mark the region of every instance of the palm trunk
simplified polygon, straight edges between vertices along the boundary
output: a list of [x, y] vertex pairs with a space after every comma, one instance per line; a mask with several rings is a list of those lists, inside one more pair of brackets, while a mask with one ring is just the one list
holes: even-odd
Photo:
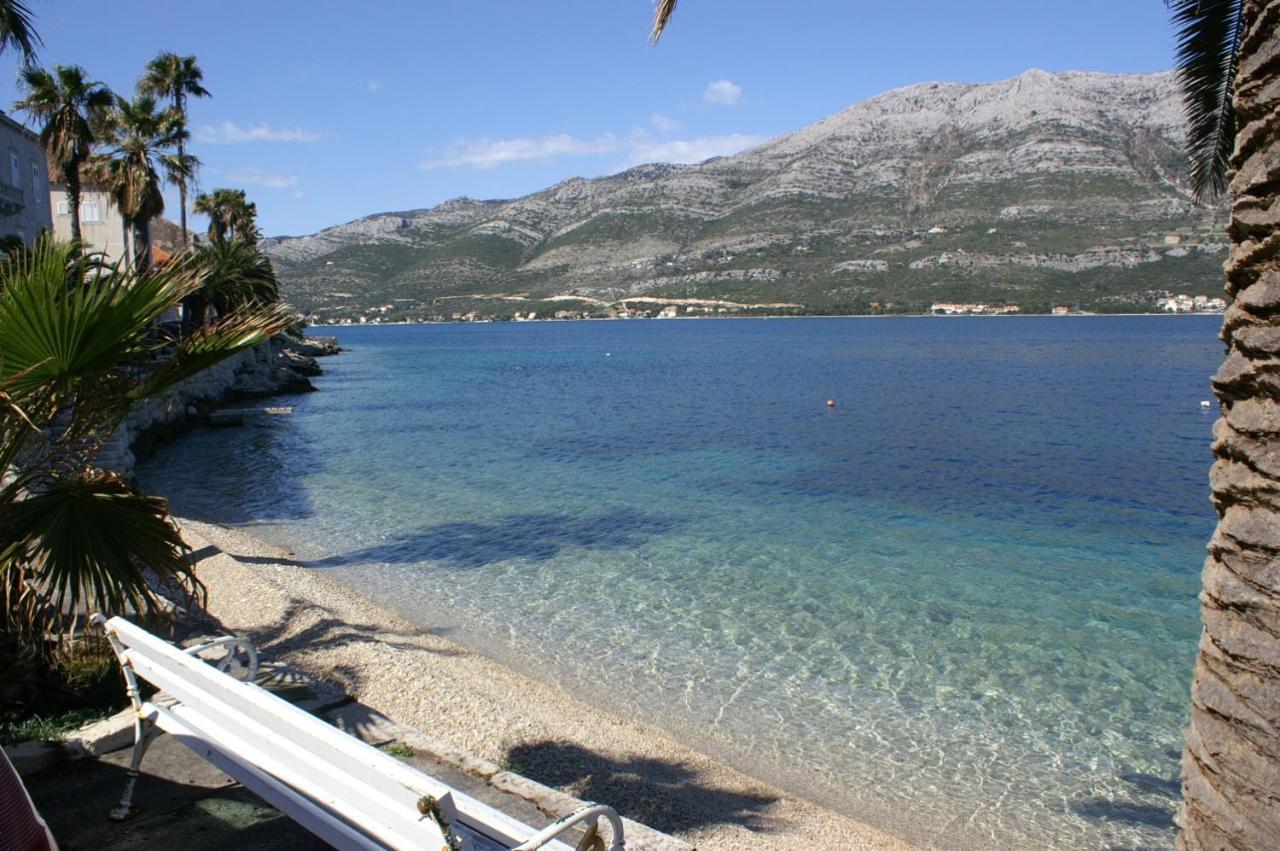
[[[188, 248], [187, 201], [187, 191], [186, 178], [179, 178], [178, 185], [180, 197], [180, 215], [181, 245], [183, 249]], [[178, 111], [181, 115], [185, 124], [186, 119], [185, 104], [182, 92], [180, 88], [175, 94], [175, 104]], [[185, 144], [180, 138], [177, 145], [177, 152], [180, 160], [185, 160]]]
[[[180, 198], [180, 213], [181, 245], [184, 249], [189, 246], [187, 219], [187, 190], [185, 178], [178, 181], [178, 186]], [[179, 144], [179, 155], [183, 156], [183, 146]]]
[[132, 221], [134, 248], [134, 261], [137, 271], [144, 272], [151, 266], [149, 226], [147, 220], [139, 218]]
[[1204, 566], [1202, 600], [1203, 629], [1192, 687], [1191, 717], [1183, 759], [1183, 798], [1178, 849], [1280, 849], [1280, 0], [1245, 0], [1244, 33], [1234, 95], [1237, 130], [1230, 189], [1234, 200], [1229, 231], [1231, 251], [1226, 263], [1228, 307], [1221, 335], [1227, 345], [1226, 361], [1212, 381], [1223, 412], [1214, 429], [1213, 501], [1221, 517]]
[[68, 166], [64, 175], [71, 221], [71, 237], [73, 242], [77, 243], [81, 242], [80, 204], [81, 190], [79, 175], [79, 162], [74, 162]]
[[128, 268], [132, 262], [132, 254], [130, 250], [129, 231], [130, 231], [128, 219], [121, 215], [122, 238], [122, 245], [119, 259], [123, 261], [123, 267]]

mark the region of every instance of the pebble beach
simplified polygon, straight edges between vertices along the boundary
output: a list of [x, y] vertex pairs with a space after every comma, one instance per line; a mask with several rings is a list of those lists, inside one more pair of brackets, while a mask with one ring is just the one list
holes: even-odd
[[336, 682], [365, 703], [448, 744], [574, 794], [612, 804], [625, 815], [704, 849], [855, 849], [906, 851], [914, 847], [888, 834], [792, 796], [679, 743], [662, 732], [596, 708], [555, 685], [531, 678], [438, 635], [418, 628], [340, 584], [292, 563], [289, 553], [235, 529], [189, 520], [180, 521], [198, 560], [198, 574], [208, 590], [208, 611], [226, 630], [253, 638], [266, 658], [288, 663], [316, 678]]

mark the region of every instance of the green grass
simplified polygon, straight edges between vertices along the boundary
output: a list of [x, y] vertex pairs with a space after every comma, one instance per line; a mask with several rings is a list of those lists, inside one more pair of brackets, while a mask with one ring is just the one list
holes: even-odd
[[415, 749], [411, 746], [401, 742], [392, 742], [380, 747], [383, 752], [400, 759], [408, 759], [413, 757], [416, 753]]
[[87, 724], [107, 717], [113, 712], [109, 709], [89, 708], [81, 708], [54, 715], [30, 717], [22, 721], [0, 726], [0, 744], [8, 745], [29, 741], [56, 743], [64, 741], [66, 734]]

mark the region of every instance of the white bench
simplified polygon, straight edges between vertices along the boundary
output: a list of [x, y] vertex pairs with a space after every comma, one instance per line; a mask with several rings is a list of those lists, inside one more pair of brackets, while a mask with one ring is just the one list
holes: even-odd
[[[491, 849], [571, 851], [558, 837], [577, 824], [587, 830], [577, 848], [604, 851], [606, 844], [598, 834], [598, 819], [608, 820], [612, 833], [609, 851], [623, 851], [622, 822], [612, 808], [596, 804], [587, 806], [539, 831], [368, 745], [249, 682], [242, 681], [219, 669], [235, 669], [241, 655], [248, 657], [243, 669], [252, 680], [257, 660], [251, 644], [241, 639], [222, 639], [183, 651], [124, 619], [94, 616], [94, 622], [105, 632], [119, 659], [136, 715], [134, 750], [124, 796], [111, 817], [122, 820], [134, 811], [132, 799], [142, 758], [157, 730], [163, 730], [323, 840], [339, 849], [418, 849], [460, 851]], [[194, 655], [219, 645], [227, 651], [217, 668]], [[163, 691], [152, 700], [143, 701], [136, 680], [140, 677]]]

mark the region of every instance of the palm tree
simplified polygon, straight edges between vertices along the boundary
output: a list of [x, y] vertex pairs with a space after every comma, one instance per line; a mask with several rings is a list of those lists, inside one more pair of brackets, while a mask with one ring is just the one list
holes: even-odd
[[44, 124], [38, 137], [46, 152], [50, 180], [65, 183], [71, 219], [71, 234], [74, 242], [81, 242], [80, 212], [81, 168], [90, 156], [95, 139], [93, 129], [95, 116], [110, 106], [112, 95], [103, 84], [89, 80], [83, 67], [58, 65], [52, 73], [37, 67], [24, 67], [19, 73], [19, 84], [26, 96], [15, 104], [15, 109], [23, 111]]
[[256, 244], [260, 236], [256, 223], [256, 203], [248, 202], [244, 190], [222, 188], [197, 196], [194, 206], [195, 211], [209, 216], [208, 238], [214, 242], [233, 240]]
[[209, 216], [209, 222], [207, 233], [208, 239], [213, 242], [221, 242], [226, 240], [226, 236], [230, 226], [228, 219], [229, 208], [225, 195], [233, 190], [217, 189], [210, 193], [201, 193], [195, 198], [193, 206], [194, 212]]
[[163, 182], [175, 184], [190, 177], [194, 168], [190, 156], [176, 152], [187, 134], [180, 115], [172, 110], [159, 110], [154, 96], [142, 94], [130, 99], [116, 95], [114, 109], [103, 116], [101, 133], [109, 150], [92, 161], [90, 171], [96, 181], [109, 191], [128, 228], [132, 232], [133, 262], [146, 267], [150, 256], [150, 221], [164, 211], [164, 201], [161, 187]]
[[[1280, 0], [1166, 0], [1179, 31], [1178, 72], [1188, 119], [1187, 141], [1193, 187], [1203, 198], [1226, 189], [1234, 199], [1228, 234], [1232, 248], [1225, 266], [1228, 307], [1221, 335], [1228, 348], [1225, 362], [1212, 381], [1223, 412], [1214, 428], [1212, 494], [1220, 518], [1204, 568], [1202, 600], [1203, 630], [1193, 679], [1190, 723], [1183, 758], [1183, 803], [1178, 816], [1180, 850], [1280, 848], [1280, 664], [1280, 118]], [[671, 18], [677, 0], [659, 0], [651, 37], [656, 43]]]
[[233, 237], [240, 242], [256, 246], [261, 238], [261, 233], [256, 222], [256, 202], [246, 202], [244, 192], [240, 190], [238, 199], [233, 209], [231, 219], [231, 228]]
[[1225, 266], [1228, 306], [1221, 335], [1228, 348], [1225, 362], [1212, 381], [1223, 412], [1214, 428], [1212, 494], [1220, 519], [1205, 563], [1201, 601], [1203, 629], [1192, 685], [1191, 717], [1183, 759], [1183, 803], [1179, 815], [1179, 849], [1280, 848], [1280, 670], [1280, 540], [1280, 447], [1280, 386], [1274, 374], [1280, 347], [1280, 115], [1276, 93], [1280, 88], [1280, 0], [1174, 0], [1168, 4], [1179, 30], [1178, 71], [1188, 119], [1188, 149], [1194, 186], [1204, 197], [1227, 189], [1234, 200], [1228, 234], [1232, 246]]
[[[0, 656], [13, 656], [28, 667], [50, 654], [49, 637], [70, 628], [86, 609], [117, 613], [129, 609], [144, 615], [157, 607], [149, 577], [172, 581], [196, 593], [200, 589], [186, 559], [187, 549], [169, 517], [166, 502], [142, 494], [95, 463], [100, 448], [137, 404], [165, 393], [174, 384], [281, 331], [290, 320], [279, 305], [231, 313], [180, 341], [157, 336], [153, 323], [201, 286], [201, 272], [192, 263], [176, 262], [149, 272], [80, 256], [73, 245], [42, 240], [34, 249], [0, 260], [0, 468], [7, 472], [0, 480]], [[0, 680], [8, 681], [16, 669], [0, 657]]]
[[275, 304], [280, 301], [278, 281], [270, 260], [254, 245], [236, 240], [222, 240], [203, 243], [190, 249], [189, 259], [200, 280], [200, 286], [187, 300], [191, 327], [197, 328], [204, 324], [208, 309], [213, 308], [220, 317]]
[[[139, 92], [169, 99], [175, 112], [181, 116], [184, 126], [189, 122], [186, 102], [188, 97], [209, 97], [210, 93], [202, 86], [203, 74], [194, 56], [180, 56], [172, 52], [162, 52], [148, 64], [139, 85]], [[181, 204], [180, 217], [181, 236], [183, 246], [188, 245], [187, 214], [187, 199], [188, 179], [180, 178], [177, 182]], [[185, 137], [177, 144], [177, 156], [185, 158]], [[189, 161], [193, 169], [199, 164], [193, 159]]]
[[0, 53], [15, 48], [22, 53], [25, 61], [30, 62], [34, 60], [37, 47], [41, 41], [34, 28], [30, 11], [20, 0], [0, 0]]

